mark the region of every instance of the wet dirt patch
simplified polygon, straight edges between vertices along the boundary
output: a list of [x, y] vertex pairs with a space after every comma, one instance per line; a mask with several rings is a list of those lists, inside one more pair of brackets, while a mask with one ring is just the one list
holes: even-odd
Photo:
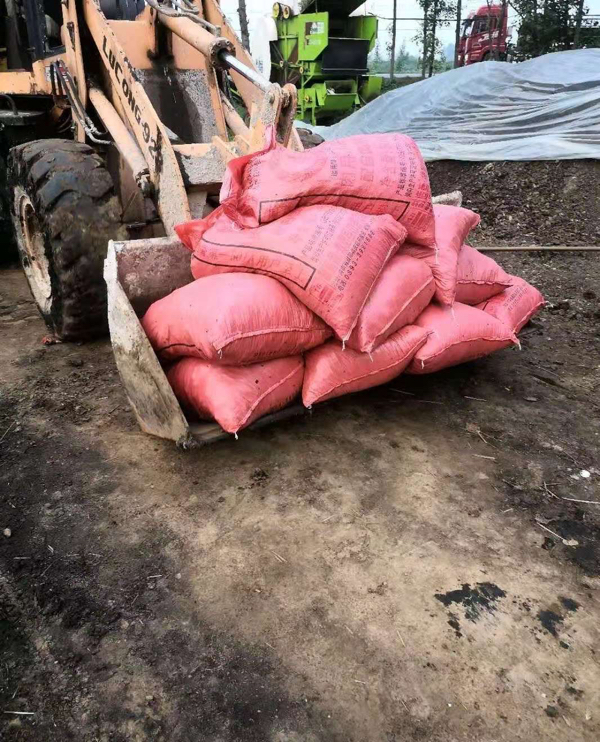
[[[467, 583], [463, 584], [461, 588], [443, 593], [437, 593], [433, 596], [446, 607], [456, 605], [463, 608], [464, 617], [471, 622], [476, 622], [485, 613], [493, 613], [497, 608], [497, 602], [506, 596], [506, 592], [493, 583], [487, 582], [478, 583], [473, 587]], [[459, 618], [455, 613], [448, 611], [448, 623], [454, 630], [457, 637], [462, 637]]]
[[506, 596], [506, 592], [493, 583], [485, 582], [479, 583], [473, 587], [466, 583], [459, 589], [442, 593], [436, 593], [434, 597], [447, 607], [453, 604], [460, 604], [464, 609], [464, 614], [466, 619], [474, 622], [478, 620], [483, 612], [492, 612], [496, 610], [496, 605], [497, 601]]
[[561, 596], [559, 599], [562, 604], [566, 610], [573, 612], [577, 611], [580, 606], [578, 602], [571, 598]]
[[[87, 738], [109, 739], [123, 742], [134, 739], [189, 740], [265, 740], [279, 734], [305, 733], [335, 739], [315, 710], [307, 714], [307, 693], [291, 699], [281, 672], [261, 647], [248, 645], [204, 620], [199, 609], [190, 607], [183, 598], [188, 588], [180, 573], [181, 543], [165, 524], [132, 538], [126, 522], [118, 520], [108, 505], [108, 497], [120, 483], [120, 474], [89, 445], [90, 440], [57, 423], [52, 430], [42, 430], [19, 418], [18, 430], [5, 438], [0, 449], [0, 488], [7, 495], [0, 502], [0, 522], [12, 531], [1, 543], [0, 602], [0, 703], [2, 709], [36, 712], [34, 716], [0, 716], [0, 736], [5, 739], [62, 741], [83, 739], [78, 731], [83, 723]], [[20, 413], [17, 401], [4, 398], [0, 407], [1, 431]], [[251, 476], [254, 486], [266, 479], [262, 471]]]
[[557, 626], [563, 622], [564, 618], [562, 615], [550, 610], [543, 610], [538, 613], [538, 619], [545, 630], [557, 638], [558, 635]]
[[[559, 596], [559, 601], [563, 610], [559, 613], [559, 608], [545, 609], [538, 612], [537, 617], [543, 628], [552, 635], [558, 638], [559, 632], [566, 617], [570, 613], [574, 613], [579, 609], [580, 605], [578, 602], [571, 598]], [[561, 646], [568, 646], [565, 642], [561, 642]]]

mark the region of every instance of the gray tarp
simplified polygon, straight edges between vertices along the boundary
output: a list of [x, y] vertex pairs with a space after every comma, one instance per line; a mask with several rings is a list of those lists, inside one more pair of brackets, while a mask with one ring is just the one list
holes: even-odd
[[600, 158], [600, 48], [550, 54], [518, 64], [487, 62], [456, 69], [387, 93], [340, 122], [329, 127], [313, 127], [326, 140], [357, 134], [395, 131], [407, 134], [416, 140], [426, 160], [448, 159], [480, 161], [491, 160], [527, 160]]

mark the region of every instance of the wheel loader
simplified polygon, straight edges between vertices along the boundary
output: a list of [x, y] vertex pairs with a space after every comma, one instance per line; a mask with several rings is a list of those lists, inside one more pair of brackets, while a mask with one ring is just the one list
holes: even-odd
[[[267, 129], [274, 126], [279, 143], [301, 151], [302, 145], [292, 124], [296, 111], [296, 87], [271, 83], [259, 74], [214, 0], [4, 0], [0, 28], [0, 115], [1, 139], [7, 160], [4, 198], [13, 223], [20, 258], [33, 296], [50, 332], [50, 340], [85, 340], [105, 334], [108, 321], [116, 363], [137, 419], [144, 431], [190, 446], [226, 435], [216, 424], [189, 425], [138, 320], [151, 303], [192, 280], [189, 253], [174, 236], [174, 225], [207, 215], [215, 205], [228, 160], [263, 148]], [[249, 116], [246, 123], [231, 101], [232, 88], [243, 101]]]

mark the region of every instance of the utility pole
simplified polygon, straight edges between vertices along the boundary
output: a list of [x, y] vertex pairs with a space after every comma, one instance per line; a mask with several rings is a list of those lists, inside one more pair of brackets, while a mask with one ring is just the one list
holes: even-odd
[[396, 32], [397, 0], [393, 0], [393, 12], [392, 27], [391, 42], [390, 65], [390, 81], [394, 81], [395, 63]]
[[456, 22], [455, 39], [454, 62], [455, 69], [458, 65], [458, 57], [461, 35], [461, 20], [462, 0], [457, 0], [456, 11]]
[[492, 15], [491, 10], [492, 4], [491, 0], [486, 0], [488, 11], [488, 33], [490, 45], [490, 50], [489, 57], [492, 61], [496, 61], [496, 53], [494, 47], [494, 37], [495, 23], [496, 17]]
[[238, 0], [238, 12], [240, 24], [241, 38], [243, 46], [249, 51], [250, 47], [249, 31], [248, 24], [248, 18], [246, 8], [246, 0]]

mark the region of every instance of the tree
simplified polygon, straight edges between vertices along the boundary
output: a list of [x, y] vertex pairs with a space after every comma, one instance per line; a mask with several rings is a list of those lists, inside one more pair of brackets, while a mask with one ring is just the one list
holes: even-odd
[[501, 0], [501, 13], [497, 22], [496, 19], [498, 17], [492, 15], [491, 10], [494, 4], [493, 0], [486, 0], [490, 19], [489, 23], [490, 45], [490, 58], [497, 61], [499, 58], [498, 51], [498, 47], [500, 39], [500, 31], [503, 27], [504, 21], [507, 11], [507, 0]]
[[379, 41], [377, 38], [373, 52], [372, 58], [369, 65], [371, 70], [377, 72], [382, 72], [382, 64], [383, 62], [380, 51]]
[[[429, 7], [432, 0], [419, 0], [419, 4], [422, 8], [424, 13], [424, 17], [422, 25], [422, 64], [421, 69], [423, 78], [424, 76], [425, 78], [428, 52], [429, 28]], [[418, 38], [414, 39], [418, 41]]]
[[461, 35], [461, 22], [462, 0], [457, 0], [456, 7], [456, 15], [455, 38], [454, 61], [454, 67], [458, 67], [458, 57]]
[[389, 42], [382, 46], [382, 39], [379, 39], [376, 43], [369, 57], [369, 68], [372, 73], [389, 73]]
[[447, 26], [457, 11], [456, 0], [418, 0], [424, 14], [421, 33], [416, 36], [415, 41], [422, 47], [421, 66], [423, 78], [427, 73], [430, 77], [437, 68], [436, 60], [440, 61], [442, 54], [442, 47], [436, 34], [441, 26]]
[[243, 46], [248, 50], [250, 49], [249, 30], [248, 23], [248, 19], [246, 7], [246, 0], [238, 0], [238, 12], [240, 24], [241, 38]]
[[511, 5], [520, 16], [518, 51], [521, 58], [535, 57], [547, 53], [585, 46], [598, 46], [597, 36], [593, 27], [594, 21], [585, 18], [586, 11], [585, 0], [543, 0], [543, 3], [538, 0], [511, 0]]
[[406, 49], [406, 42], [403, 40], [399, 49], [396, 55], [395, 70], [397, 72], [404, 72], [413, 70], [416, 66], [417, 61], [415, 57], [410, 54]]
[[584, 0], [578, 0], [577, 9], [574, 37], [573, 45], [575, 49], [579, 48], [582, 21], [584, 9]]
[[397, 0], [393, 0], [393, 10], [391, 31], [390, 52], [390, 80], [394, 80], [395, 62], [396, 31], [397, 4]]
[[431, 11], [430, 28], [431, 40], [429, 41], [428, 60], [428, 77], [432, 76], [434, 67], [436, 52], [436, 46], [438, 41], [436, 35], [439, 10], [439, 0], [432, 0]]
[[[500, 34], [504, 26], [505, 20], [507, 16], [508, 9], [507, 7], [508, 3], [507, 0], [502, 0], [502, 6], [500, 18], [499, 20], [497, 40], [499, 44]], [[497, 55], [494, 51], [493, 59], [497, 59]]]

